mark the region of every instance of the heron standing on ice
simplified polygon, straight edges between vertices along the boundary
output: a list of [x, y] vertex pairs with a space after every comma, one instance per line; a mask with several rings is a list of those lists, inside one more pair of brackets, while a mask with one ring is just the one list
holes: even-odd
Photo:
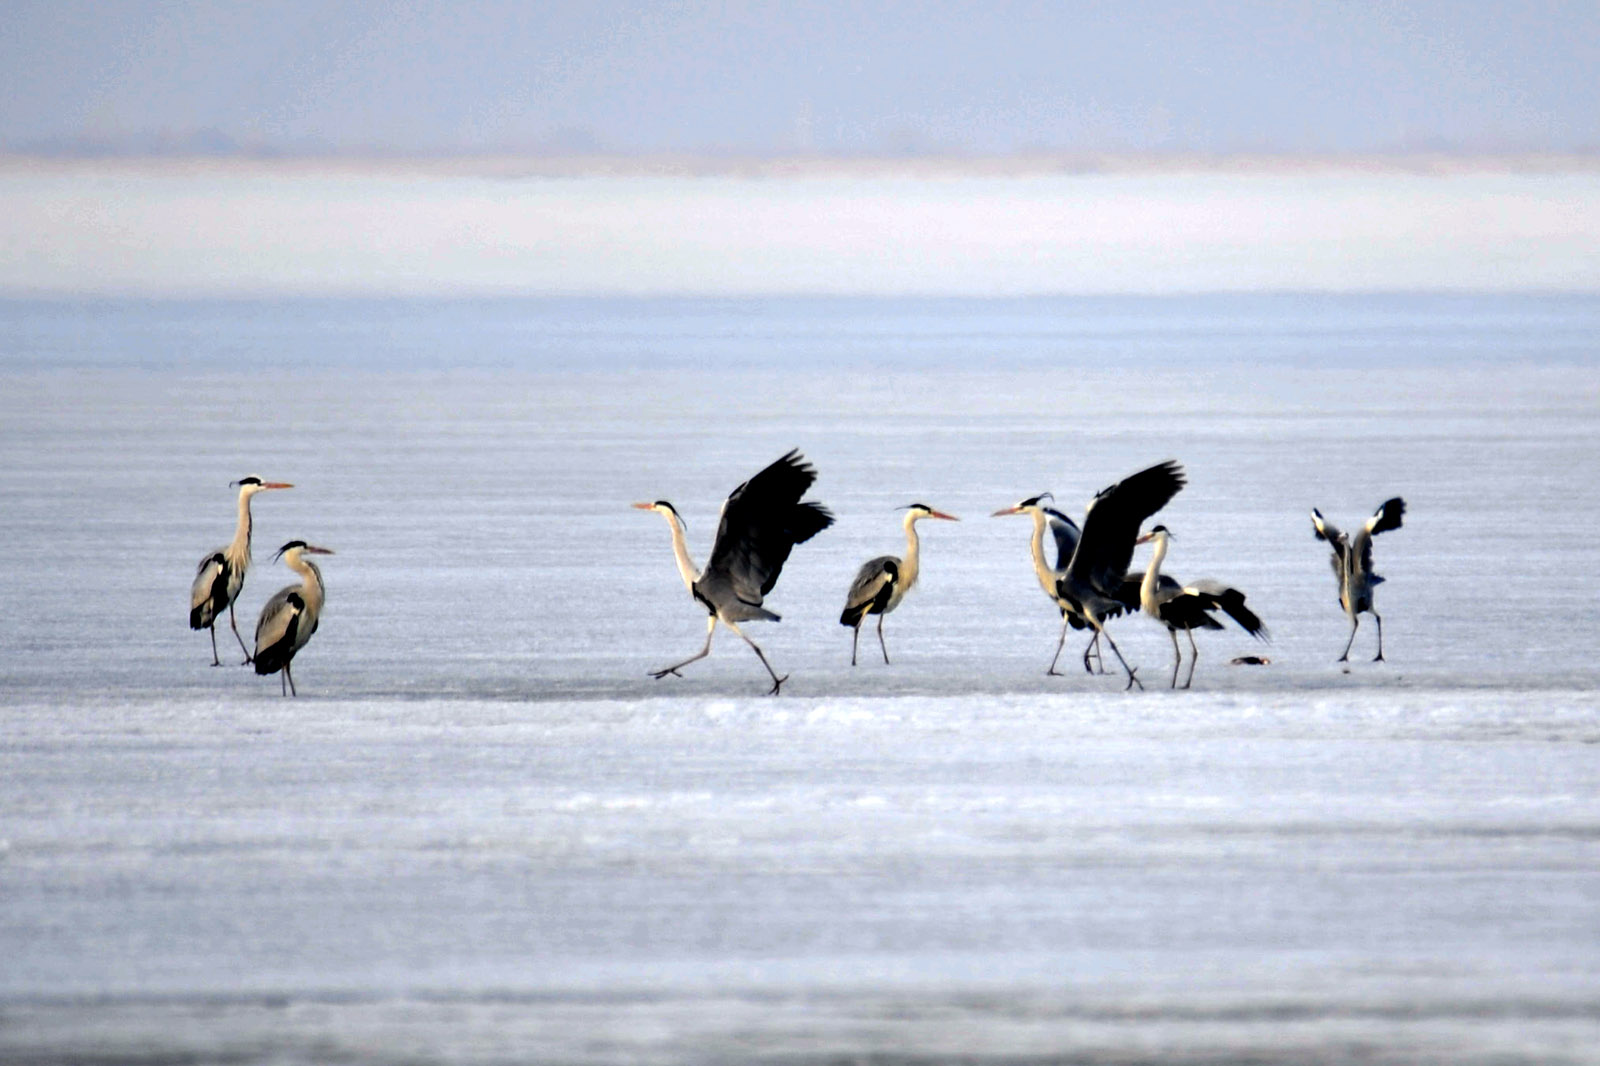
[[[1127, 687], [1143, 686], [1105, 629], [1104, 621], [1126, 609], [1123, 587], [1141, 524], [1167, 504], [1187, 482], [1179, 463], [1169, 460], [1133, 474], [1103, 490], [1089, 503], [1078, 541], [1066, 566], [1054, 582], [1054, 595], [1065, 610], [1082, 616], [1117, 657], [1128, 677]], [[1023, 513], [1029, 509], [1019, 505], [996, 514]], [[1066, 631], [1065, 614], [1061, 642]], [[1062, 648], [1058, 642], [1057, 659]]]
[[1339, 602], [1353, 625], [1344, 652], [1337, 661], [1346, 662], [1359, 625], [1359, 613], [1373, 613], [1377, 624], [1378, 646], [1374, 661], [1383, 661], [1381, 616], [1373, 607], [1373, 588], [1386, 579], [1372, 572], [1371, 539], [1374, 535], [1401, 527], [1406, 504], [1401, 497], [1388, 499], [1364, 524], [1352, 540], [1346, 534], [1327, 522], [1319, 510], [1312, 508], [1314, 535], [1332, 546], [1332, 565], [1339, 588]]
[[266, 481], [251, 474], [229, 485], [239, 489], [237, 504], [238, 516], [235, 534], [231, 543], [204, 556], [200, 561], [191, 591], [190, 625], [192, 629], [209, 628], [213, 647], [213, 666], [221, 665], [217, 652], [214, 624], [224, 607], [228, 612], [230, 625], [246, 657], [240, 665], [251, 663], [252, 658], [238, 631], [234, 614], [234, 604], [251, 561], [250, 553], [252, 524], [250, 500], [259, 491], [293, 488], [292, 484]]
[[737, 625], [750, 620], [780, 620], [780, 616], [763, 607], [763, 597], [772, 590], [793, 547], [810, 539], [834, 522], [831, 513], [821, 504], [800, 499], [815, 481], [816, 471], [797, 450], [792, 450], [736, 488], [725, 501], [708, 562], [703, 571], [696, 568], [686, 549], [683, 520], [669, 501], [634, 503], [635, 508], [658, 512], [668, 521], [679, 572], [694, 599], [708, 611], [705, 647], [687, 659], [650, 673], [659, 680], [708, 655], [716, 626], [719, 621], [751, 646], [774, 680], [769, 695], [776, 695], [787, 676], [779, 677], [759, 647]]
[[846, 607], [840, 617], [840, 625], [853, 627], [852, 654], [851, 666], [856, 666], [859, 631], [867, 614], [878, 615], [877, 632], [885, 664], [889, 663], [883, 632], [883, 617], [897, 607], [916, 582], [919, 574], [919, 539], [915, 530], [915, 522], [925, 518], [959, 521], [955, 516], [941, 512], [921, 503], [908, 505], [903, 525], [906, 536], [906, 551], [904, 557], [882, 556], [870, 560], [860, 568], [847, 593]]
[[1154, 542], [1153, 555], [1140, 583], [1140, 604], [1144, 612], [1165, 626], [1174, 645], [1175, 658], [1171, 687], [1176, 688], [1176, 680], [1181, 661], [1181, 652], [1176, 634], [1180, 628], [1186, 632], [1192, 651], [1190, 668], [1184, 688], [1190, 688], [1199, 653], [1193, 637], [1193, 629], [1223, 629], [1210, 612], [1220, 608], [1250, 635], [1262, 640], [1268, 639], [1266, 628], [1257, 615], [1245, 605], [1245, 595], [1237, 589], [1207, 578], [1183, 586], [1175, 582], [1163, 587], [1161, 569], [1167, 553], [1171, 534], [1165, 525], [1156, 525], [1149, 533], [1139, 537], [1137, 543]]
[[310, 545], [301, 540], [293, 540], [284, 544], [277, 554], [290, 569], [301, 575], [302, 584], [283, 587], [263, 607], [256, 629], [255, 672], [262, 676], [281, 671], [280, 686], [285, 695], [296, 695], [290, 665], [293, 658], [316, 631], [325, 596], [325, 589], [320, 569], [303, 555], [310, 554], [332, 555], [332, 550]]

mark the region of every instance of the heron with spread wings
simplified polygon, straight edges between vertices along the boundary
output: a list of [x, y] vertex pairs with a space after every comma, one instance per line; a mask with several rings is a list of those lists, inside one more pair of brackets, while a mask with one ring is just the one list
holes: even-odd
[[741, 629], [738, 623], [757, 620], [780, 621], [780, 616], [764, 607], [764, 597], [772, 590], [794, 546], [807, 541], [833, 523], [833, 516], [821, 503], [800, 500], [816, 479], [816, 471], [797, 450], [792, 450], [736, 488], [725, 501], [709, 559], [703, 570], [697, 568], [689, 555], [685, 539], [685, 523], [673, 505], [665, 500], [632, 504], [637, 509], [655, 511], [668, 520], [679, 573], [692, 596], [708, 613], [706, 641], [701, 651], [687, 659], [650, 673], [652, 677], [681, 676], [679, 669], [708, 655], [717, 623], [721, 623], [750, 645], [772, 678], [771, 694], [777, 694], [788, 675], [779, 677], [758, 645]]
[[1339, 587], [1339, 602], [1353, 625], [1344, 652], [1337, 661], [1346, 663], [1358, 629], [1360, 613], [1372, 613], [1377, 624], [1378, 646], [1374, 661], [1384, 661], [1382, 641], [1382, 621], [1373, 604], [1373, 589], [1385, 579], [1372, 571], [1372, 539], [1374, 535], [1401, 527], [1406, 505], [1401, 497], [1387, 499], [1351, 538], [1327, 521], [1318, 509], [1311, 509], [1315, 538], [1329, 543], [1332, 548], [1332, 567]]
[[[1133, 474], [1103, 490], [1089, 503], [1079, 537], [1063, 570], [1052, 572], [1049, 590], [1063, 610], [1063, 643], [1068, 622], [1075, 615], [1092, 627], [1096, 637], [1110, 647], [1128, 677], [1127, 687], [1142, 686], [1105, 628], [1103, 622], [1127, 609], [1127, 571], [1142, 522], [1165, 506], [1187, 482], [1179, 463], [1169, 460]], [[1031, 508], [1020, 504], [996, 514], [1034, 513], [1036, 523], [1041, 523], [1035, 497]], [[1036, 545], [1042, 537], [1042, 523], [1036, 525]], [[1042, 548], [1038, 548], [1035, 562], [1042, 558]]]

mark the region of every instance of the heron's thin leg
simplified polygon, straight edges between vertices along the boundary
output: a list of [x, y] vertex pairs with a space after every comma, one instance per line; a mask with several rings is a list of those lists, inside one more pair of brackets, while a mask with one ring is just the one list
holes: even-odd
[[1193, 633], [1192, 629], [1185, 629], [1191, 646], [1191, 654], [1190, 669], [1186, 678], [1185, 690], [1191, 687], [1198, 656], [1198, 649], [1193, 637]]
[[212, 666], [220, 666], [220, 660], [217, 649], [215, 637], [215, 618], [208, 627], [210, 631], [213, 648], [213, 660]]
[[668, 667], [649, 672], [654, 679], [660, 679], [669, 674], [676, 676], [683, 676], [677, 672], [682, 667], [707, 656], [710, 650], [717, 619], [714, 614], [708, 617], [708, 626], [705, 644], [700, 652], [687, 659]]
[[889, 664], [890, 661], [887, 652], [886, 645], [884, 642], [883, 629], [884, 613], [878, 614], [877, 632], [884, 659], [885, 664]]
[[1174, 646], [1174, 653], [1175, 657], [1172, 677], [1170, 687], [1176, 689], [1176, 680], [1181, 663], [1181, 652], [1179, 644], [1176, 637], [1176, 630], [1169, 626], [1169, 635]]
[[1109, 646], [1128, 675], [1128, 683], [1124, 689], [1131, 689], [1136, 683], [1143, 690], [1142, 682], [1137, 679], [1135, 669], [1129, 666], [1110, 636], [1103, 628], [1101, 623], [1091, 617], [1091, 621]]
[[1349, 652], [1355, 638], [1359, 625], [1359, 616], [1352, 616], [1352, 628], [1350, 636], [1343, 654], [1339, 657], [1338, 662], [1347, 662]]
[[852, 653], [851, 666], [857, 666], [857, 653], [859, 637], [859, 632], [864, 616], [856, 622], [856, 624], [853, 628]]
[[1384, 661], [1382, 641], [1382, 628], [1381, 617], [1376, 611], [1372, 611], [1377, 625], [1378, 637], [1378, 648], [1377, 653], [1373, 661]]
[[[1104, 674], [1103, 657], [1099, 650], [1099, 633], [1091, 628], [1091, 639], [1085, 650], [1083, 658], [1086, 671], [1092, 675], [1096, 673]], [[1090, 666], [1092, 654], [1095, 666]]]
[[1055, 668], [1064, 644], [1068, 629], [1068, 618], [1063, 614], [1061, 633], [1057, 649], [1047, 672], [1047, 676], [1061, 676]]
[[724, 623], [751, 646], [774, 680], [774, 685], [767, 695], [777, 695], [782, 684], [787, 679], [789, 675], [778, 676], [775, 671], [758, 645], [733, 623], [724, 621]]
[[241, 665], [247, 665], [253, 663], [253, 657], [249, 649], [245, 645], [237, 628], [234, 612], [234, 606], [230, 602], [229, 607], [230, 624], [242, 650], [244, 653], [245, 657]]
[[297, 692], [292, 677], [292, 670], [291, 666], [292, 660], [285, 662], [283, 670], [284, 677], [288, 680], [289, 694], [297, 697]]

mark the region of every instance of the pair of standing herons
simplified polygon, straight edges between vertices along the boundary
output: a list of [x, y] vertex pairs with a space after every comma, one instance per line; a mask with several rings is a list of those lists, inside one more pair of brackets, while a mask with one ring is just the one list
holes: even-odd
[[[1103, 640], [1127, 674], [1127, 687], [1142, 685], [1105, 628], [1107, 619], [1140, 609], [1166, 626], [1174, 646], [1173, 688], [1183, 659], [1176, 633], [1184, 631], [1192, 648], [1186, 687], [1190, 686], [1197, 654], [1193, 630], [1224, 628], [1212, 614], [1219, 609], [1252, 635], [1265, 640], [1267, 631], [1238, 590], [1212, 580], [1183, 585], [1160, 572], [1172, 534], [1161, 524], [1140, 535], [1142, 523], [1165, 506], [1187, 482], [1181, 467], [1170, 460], [1134, 474], [1104, 489], [1089, 504], [1082, 527], [1035, 495], [993, 515], [1029, 514], [1033, 519], [1032, 555], [1038, 581], [1063, 614], [1061, 637], [1048, 673], [1054, 674], [1069, 627], [1093, 631], [1083, 658], [1086, 671]], [[800, 499], [817, 479], [815, 469], [794, 449], [733, 490], [724, 505], [709, 560], [703, 571], [696, 568], [687, 551], [682, 518], [670, 502], [637, 503], [632, 506], [662, 514], [669, 523], [678, 570], [692, 596], [708, 612], [706, 643], [696, 655], [650, 674], [658, 680], [708, 655], [719, 621], [751, 646], [772, 678], [775, 695], [788, 675], [780, 676], [738, 623], [780, 618], [763, 605], [792, 549], [833, 524], [833, 515], [821, 504]], [[1373, 608], [1372, 589], [1384, 579], [1372, 572], [1371, 536], [1401, 526], [1405, 503], [1397, 497], [1386, 501], [1351, 539], [1312, 510], [1315, 536], [1331, 544], [1340, 603], [1353, 625], [1341, 662], [1347, 660], [1362, 613], [1372, 613], [1378, 624], [1378, 660], [1383, 660], [1381, 618]], [[839, 623], [853, 628], [852, 666], [865, 617], [876, 613], [878, 635], [885, 662], [889, 661], [882, 630], [883, 616], [897, 607], [919, 576], [919, 543], [914, 524], [925, 518], [956, 519], [917, 502], [909, 506], [903, 524], [908, 542], [905, 557], [883, 556], [864, 563], [850, 587]], [[1154, 542], [1151, 564], [1143, 574], [1127, 573], [1136, 544]], [[1057, 546], [1056, 566], [1045, 559], [1044, 534], [1048, 528]]]
[[290, 662], [316, 631], [325, 593], [321, 571], [306, 555], [334, 553], [301, 540], [287, 541], [275, 555], [302, 578], [300, 584], [283, 587], [269, 599], [261, 611], [255, 631], [255, 652], [246, 647], [237, 627], [233, 609], [251, 561], [252, 517], [249, 503], [257, 492], [293, 488], [292, 483], [268, 482], [253, 474], [231, 484], [238, 487], [238, 517], [234, 539], [226, 546], [202, 557], [191, 590], [190, 628], [210, 630], [213, 650], [213, 666], [221, 665], [216, 646], [215, 624], [224, 609], [245, 657], [241, 665], [253, 664], [258, 676], [281, 672], [280, 687], [286, 695], [295, 694]]

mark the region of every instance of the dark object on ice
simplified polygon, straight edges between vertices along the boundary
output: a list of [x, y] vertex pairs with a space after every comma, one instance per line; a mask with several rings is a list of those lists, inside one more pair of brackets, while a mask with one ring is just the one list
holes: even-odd
[[1373, 588], [1386, 579], [1372, 572], [1371, 537], [1379, 533], [1401, 528], [1405, 507], [1403, 499], [1397, 497], [1388, 500], [1365, 522], [1352, 541], [1347, 535], [1326, 521], [1318, 509], [1311, 509], [1315, 537], [1332, 545], [1332, 565], [1339, 588], [1339, 602], [1352, 623], [1351, 637], [1338, 661], [1346, 662], [1359, 625], [1359, 613], [1372, 613], [1377, 623], [1378, 649], [1373, 661], [1383, 661], [1381, 617], [1373, 607]]
[[799, 500], [817, 478], [815, 470], [795, 448], [733, 490], [725, 502], [708, 564], [698, 572], [687, 552], [683, 521], [671, 502], [633, 503], [634, 508], [656, 511], [668, 519], [679, 572], [692, 595], [709, 613], [706, 643], [699, 653], [671, 666], [650, 673], [658, 680], [709, 654], [716, 623], [720, 621], [752, 647], [775, 682], [769, 694], [777, 694], [787, 675], [779, 678], [759, 647], [737, 626], [738, 621], [780, 620], [780, 616], [762, 607], [764, 596], [773, 588], [793, 547], [806, 541], [833, 523], [833, 516], [823, 505]]
[[[1142, 686], [1103, 626], [1105, 620], [1125, 610], [1123, 586], [1142, 522], [1162, 508], [1187, 483], [1181, 466], [1171, 459], [1134, 474], [1101, 491], [1088, 506], [1081, 532], [1065, 565], [1047, 575], [1042, 569], [1042, 550], [1036, 548], [1035, 560], [1041, 579], [1064, 613], [1060, 642], [1048, 673], [1054, 673], [1068, 625], [1077, 617], [1109, 645], [1128, 675], [1127, 687]], [[1036, 496], [996, 512], [994, 516], [1025, 513], [1035, 514], [1035, 546], [1042, 535], [1044, 518]], [[1071, 522], [1063, 514], [1063, 527], [1055, 531], [1061, 548]]]
[[1253, 655], [1246, 655], [1233, 658], [1229, 661], [1229, 665], [1239, 666], [1240, 665], [1246, 665], [1261, 666], [1270, 665], [1272, 660], [1266, 657]]
[[1138, 543], [1154, 541], [1153, 554], [1140, 587], [1140, 605], [1144, 613], [1165, 625], [1173, 642], [1175, 657], [1171, 685], [1174, 689], [1181, 661], [1181, 652], [1176, 634], [1180, 628], [1186, 632], [1192, 651], [1190, 668], [1184, 687], [1190, 688], [1198, 656], [1198, 650], [1193, 637], [1193, 629], [1222, 629], [1223, 625], [1212, 616], [1211, 611], [1220, 609], [1252, 636], [1263, 641], [1270, 639], [1263, 622], [1245, 604], [1245, 595], [1237, 589], [1213, 580], [1206, 579], [1176, 588], [1160, 588], [1160, 569], [1168, 549], [1171, 533], [1164, 525], [1157, 525], [1148, 533], [1138, 538]]
[[189, 621], [192, 629], [209, 628], [213, 647], [213, 666], [220, 665], [215, 639], [215, 621], [225, 607], [228, 611], [230, 625], [246, 657], [240, 665], [251, 663], [251, 656], [238, 631], [234, 614], [234, 603], [241, 589], [250, 561], [251, 518], [250, 499], [258, 491], [293, 488], [289, 483], [268, 482], [255, 475], [250, 475], [230, 484], [239, 489], [237, 505], [238, 516], [234, 538], [230, 544], [206, 555], [200, 561], [191, 590], [191, 610]]
[[285, 543], [277, 554], [288, 567], [302, 576], [302, 583], [281, 588], [263, 607], [256, 629], [255, 671], [259, 676], [281, 671], [280, 687], [284, 695], [296, 695], [290, 665], [293, 658], [316, 631], [325, 595], [323, 580], [319, 569], [311, 560], [303, 558], [303, 554], [334, 554], [331, 550], [310, 545], [300, 539]]
[[907, 514], [903, 521], [907, 541], [905, 557], [881, 556], [870, 560], [860, 568], [847, 593], [846, 605], [840, 617], [840, 625], [854, 627], [851, 666], [856, 666], [859, 631], [867, 614], [878, 615], [877, 632], [885, 663], [889, 663], [883, 632], [883, 616], [896, 608], [915, 583], [919, 572], [919, 541], [914, 527], [916, 522], [924, 518], [958, 521], [955, 516], [941, 512], [921, 503], [913, 503], [906, 508]]

